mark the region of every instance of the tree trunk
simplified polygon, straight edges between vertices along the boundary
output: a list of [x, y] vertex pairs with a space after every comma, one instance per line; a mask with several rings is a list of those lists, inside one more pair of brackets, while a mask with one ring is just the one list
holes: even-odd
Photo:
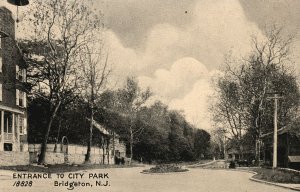
[[258, 166], [260, 166], [261, 152], [261, 139], [259, 135], [257, 139], [256, 139], [255, 154], [255, 164]]
[[110, 157], [109, 149], [110, 141], [108, 137], [107, 140], [107, 149], [106, 147], [107, 158], [108, 162], [107, 160], [109, 166], [110, 163], [110, 159], [109, 161]]
[[133, 157], [133, 134], [132, 125], [130, 125], [130, 165]]
[[[90, 104], [91, 109], [90, 120], [89, 137], [87, 145], [87, 152], [85, 158], [85, 163], [89, 163], [90, 161], [91, 152], [92, 140], [93, 132], [92, 134], [93, 128], [93, 123], [94, 107], [94, 81], [92, 81], [91, 90]], [[92, 78], [93, 80], [93, 75]]]
[[41, 145], [41, 150], [39, 155], [38, 162], [39, 165], [44, 164], [45, 160], [45, 155], [47, 146], [47, 142], [49, 135], [52, 125], [54, 119], [57, 113], [58, 108], [59, 109], [61, 102], [60, 100], [59, 103], [56, 105], [55, 109], [52, 114], [48, 123], [47, 130], [45, 134], [44, 140], [43, 141]]
[[105, 164], [105, 147], [104, 146], [102, 147], [103, 155], [102, 156], [103, 164]]
[[115, 162], [115, 134], [113, 131], [113, 142], [112, 140], [113, 144], [112, 148], [113, 146], [113, 150], [112, 153], [114, 154], [112, 154], [114, 162]]
[[102, 138], [102, 149], [103, 153], [102, 156], [103, 164], [105, 164], [105, 137], [104, 136], [100, 137]]
[[238, 147], [239, 147], [238, 153], [239, 151], [239, 159], [243, 159], [244, 158], [243, 149], [243, 144], [241, 143], [240, 142]]
[[258, 142], [258, 164], [256, 165], [260, 166], [260, 165], [261, 153], [260, 155], [261, 151], [261, 141], [259, 137]]
[[59, 119], [58, 131], [57, 135], [54, 148], [54, 152], [57, 152], [57, 146], [60, 134], [62, 120], [60, 117]]
[[91, 150], [92, 143], [92, 139], [93, 133], [92, 134], [93, 126], [93, 113], [94, 113], [93, 109], [93, 105], [92, 103], [91, 112], [90, 123], [89, 134], [89, 138], [87, 146], [87, 151], [85, 159], [85, 162], [88, 163], [90, 162]]

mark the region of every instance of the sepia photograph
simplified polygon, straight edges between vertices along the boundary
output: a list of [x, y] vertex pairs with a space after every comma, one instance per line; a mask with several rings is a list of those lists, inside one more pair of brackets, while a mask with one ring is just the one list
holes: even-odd
[[0, 0], [0, 192], [65, 192], [69, 191], [142, 192], [277, 192], [300, 191], [300, 1], [293, 0], [56, 0]]

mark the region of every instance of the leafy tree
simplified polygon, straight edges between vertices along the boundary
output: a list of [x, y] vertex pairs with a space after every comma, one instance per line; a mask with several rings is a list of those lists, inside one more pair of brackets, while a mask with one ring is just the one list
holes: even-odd
[[[199, 144], [197, 150], [206, 155], [209, 148], [209, 134], [205, 131], [196, 129], [191, 126], [179, 112], [168, 110], [167, 106], [158, 101], [150, 106], [146, 105], [142, 105], [137, 112], [133, 124], [127, 111], [122, 108], [124, 106], [121, 95], [123, 90], [122, 88], [121, 90], [111, 91], [107, 91], [102, 94], [98, 106], [101, 110], [102, 120], [96, 120], [102, 122], [109, 127], [114, 129], [128, 144], [129, 152], [130, 150], [130, 136], [129, 127], [132, 126], [132, 129], [135, 130], [134, 139], [134, 144], [132, 148], [134, 154], [133, 159], [141, 160], [148, 162], [190, 161], [199, 158], [195, 154], [196, 148], [193, 146]], [[97, 113], [94, 117], [99, 117]]]
[[169, 133], [169, 147], [171, 154], [170, 158], [172, 161], [185, 160], [183, 161], [189, 160], [193, 160], [194, 155], [193, 154], [193, 149], [192, 142], [189, 142], [188, 137], [185, 137], [184, 132], [184, 127], [189, 126], [184, 117], [179, 114], [179, 113], [175, 111], [171, 111], [169, 115], [170, 119], [170, 127], [171, 129]]
[[130, 124], [128, 129], [130, 137], [129, 141], [130, 147], [130, 156], [131, 160], [133, 158], [133, 154], [134, 136], [143, 130], [143, 127], [139, 127], [135, 126], [135, 124], [137, 117], [138, 113], [142, 106], [148, 100], [151, 95], [150, 89], [145, 90], [147, 91], [142, 91], [139, 87], [137, 82], [136, 82], [134, 78], [128, 78], [127, 81], [126, 87], [123, 89], [119, 90], [118, 95], [118, 110], [122, 112], [127, 114], [130, 120]]
[[210, 143], [210, 139], [211, 137], [209, 133], [204, 130], [198, 129], [195, 130], [194, 139], [194, 148], [195, 154], [194, 154], [196, 159], [200, 159], [207, 158], [209, 154]]

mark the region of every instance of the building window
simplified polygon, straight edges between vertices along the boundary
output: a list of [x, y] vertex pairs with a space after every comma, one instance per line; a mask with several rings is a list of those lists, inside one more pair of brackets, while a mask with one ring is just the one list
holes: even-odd
[[22, 82], [26, 82], [26, 69], [20, 68], [17, 64], [16, 67], [16, 79]]
[[7, 133], [12, 133], [12, 113], [8, 112], [5, 111], [4, 114], [4, 132]]
[[4, 151], [12, 151], [12, 144], [10, 143], [4, 143]]
[[18, 116], [18, 122], [19, 132], [21, 135], [25, 134], [25, 118], [24, 118], [20, 116]]
[[20, 106], [21, 107], [26, 107], [26, 93], [17, 89], [16, 90], [16, 105]]

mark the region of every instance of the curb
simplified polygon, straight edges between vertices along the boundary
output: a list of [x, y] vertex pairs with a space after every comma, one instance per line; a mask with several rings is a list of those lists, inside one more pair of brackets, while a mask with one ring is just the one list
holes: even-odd
[[296, 191], [300, 191], [300, 188], [291, 187], [287, 186], [277, 183], [270, 182], [266, 181], [253, 178], [253, 176], [249, 178], [251, 181], [262, 183], [270, 185], [272, 185], [284, 188], [289, 189]]
[[139, 172], [142, 174], [155, 175], [169, 175], [173, 174], [171, 175], [176, 174], [184, 174], [190, 171], [188, 170], [186, 171], [174, 172], [160, 173], [145, 172], [141, 171], [143, 172]]
[[235, 171], [246, 172], [254, 174], [255, 175], [253, 175], [248, 179], [255, 182], [263, 183], [264, 184], [271, 185], [284, 188], [289, 189], [296, 191], [300, 191], [300, 188], [296, 187], [298, 188], [294, 187], [290, 187], [280, 183], [276, 183], [262, 180], [253, 178], [254, 176], [258, 174], [259, 173], [249, 170], [244, 170], [240, 169], [242, 170], [235, 169]]

